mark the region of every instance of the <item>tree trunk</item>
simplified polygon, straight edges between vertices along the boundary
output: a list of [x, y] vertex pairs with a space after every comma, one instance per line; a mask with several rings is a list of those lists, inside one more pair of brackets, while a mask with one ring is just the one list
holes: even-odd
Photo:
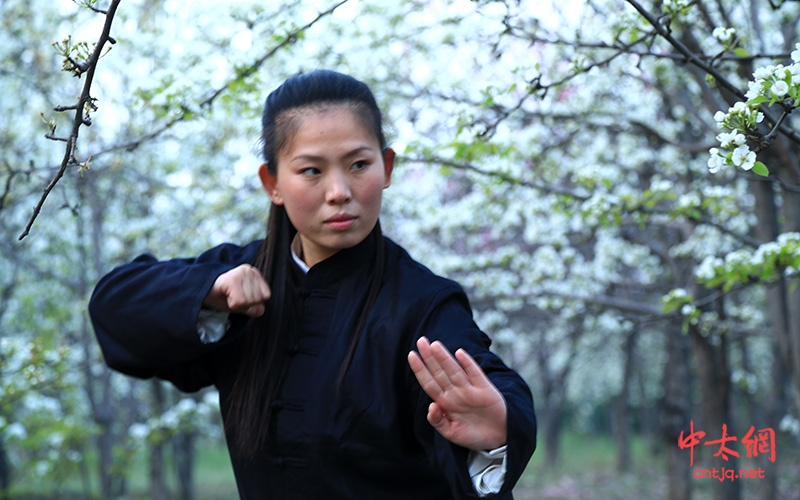
[[[79, 464], [79, 471], [84, 498], [88, 499], [93, 497], [92, 492], [91, 484], [89, 468], [85, 459], [82, 459]], [[85, 443], [81, 443], [80, 450], [83, 457], [87, 456], [86, 455], [86, 448]]]
[[[799, 339], [789, 326], [798, 319], [791, 316], [791, 298], [786, 280], [781, 278], [777, 283], [766, 286], [766, 304], [769, 320], [774, 337], [774, 358], [772, 368], [772, 382], [768, 396], [767, 427], [776, 427], [786, 410], [786, 395], [784, 391], [786, 379], [793, 379], [796, 388], [800, 382], [793, 367], [793, 353]], [[760, 180], [752, 181], [750, 186], [756, 200], [756, 212], [758, 223], [755, 229], [757, 239], [764, 243], [774, 241], [781, 232], [779, 212], [773, 183]], [[760, 467], [764, 469], [764, 479], [759, 483], [762, 500], [772, 500], [777, 498], [777, 467], [760, 455]], [[788, 226], [797, 228], [797, 216], [791, 216], [791, 207], [796, 197], [783, 200], [790, 216], [784, 217], [784, 221]], [[771, 164], [779, 160], [776, 156], [772, 161], [768, 160]]]
[[195, 434], [192, 432], [180, 432], [173, 441], [175, 461], [180, 491], [180, 496], [181, 500], [194, 500], [193, 467], [194, 469], [194, 442]]
[[[788, 377], [782, 356], [776, 343], [774, 347], [774, 352], [771, 377], [772, 379], [766, 404], [766, 427], [774, 427], [787, 412], [787, 404], [785, 388]], [[759, 467], [764, 470], [764, 479], [759, 483], [761, 496], [761, 500], [777, 500], [778, 496], [778, 470], [774, 463], [770, 462], [767, 454], [760, 454], [758, 458]]]
[[111, 371], [105, 366], [102, 374], [103, 394], [102, 402], [94, 410], [94, 418], [100, 430], [96, 440], [99, 458], [98, 463], [101, 491], [103, 498], [116, 498], [124, 494], [124, 483], [115, 467], [114, 447], [116, 439], [113, 430], [113, 423], [116, 415], [111, 400]]
[[[697, 366], [697, 373], [700, 384], [705, 437], [703, 445], [704, 454], [707, 459], [706, 468], [719, 470], [723, 468], [739, 472], [739, 458], [732, 453], [724, 454], [718, 457], [713, 457], [723, 446], [739, 454], [737, 430], [730, 409], [730, 397], [731, 389], [727, 350], [729, 341], [725, 335], [704, 337], [695, 327], [690, 326], [690, 335]], [[718, 500], [737, 500], [741, 498], [740, 482], [733, 480], [712, 481], [713, 499]], [[736, 437], [737, 441], [724, 442], [719, 445], [705, 445], [710, 441], [714, 441], [724, 437]], [[727, 461], [722, 457], [727, 456]]]
[[560, 405], [556, 403], [548, 402], [542, 412], [542, 430], [545, 448], [545, 467], [552, 469], [560, 462], [560, 443], [561, 421], [561, 414]]
[[[150, 445], [150, 490], [153, 500], [167, 500], [170, 498], [166, 483], [165, 477], [164, 442], [160, 441]], [[161, 381], [154, 379], [151, 382], [153, 398], [153, 414], [158, 415], [164, 414], [165, 409], [165, 401], [163, 387]]]
[[618, 448], [617, 463], [617, 470], [621, 473], [630, 471], [631, 465], [630, 425], [629, 410], [629, 396], [632, 376], [633, 378], [634, 355], [636, 339], [636, 332], [634, 331], [627, 335], [624, 345], [624, 354], [625, 358], [621, 391], [616, 401], [616, 406], [614, 415], [616, 440]]
[[658, 412], [657, 403], [650, 402], [647, 393], [645, 385], [645, 379], [641, 369], [641, 362], [637, 357], [634, 364], [636, 374], [637, 387], [636, 388], [641, 406], [638, 411], [639, 415], [640, 429], [640, 435], [644, 438], [652, 454], [659, 454], [663, 446], [659, 437]]
[[[80, 344], [86, 360], [83, 364], [84, 376], [84, 388], [90, 405], [92, 417], [99, 428], [99, 433], [95, 439], [98, 455], [98, 471], [102, 498], [117, 498], [125, 493], [125, 475], [128, 471], [117, 468], [114, 450], [117, 441], [114, 426], [118, 412], [112, 384], [112, 372], [103, 362], [102, 374], [96, 375], [91, 368], [96, 359], [95, 340], [90, 330], [88, 316], [85, 312], [82, 319]], [[80, 199], [90, 207], [91, 221], [88, 238], [91, 243], [86, 244], [85, 227], [83, 221], [77, 218], [76, 232], [81, 254], [78, 292], [79, 296], [89, 296], [90, 282], [103, 275], [106, 269], [103, 257], [103, 217], [105, 208], [98, 196], [93, 176], [86, 176], [79, 186]], [[91, 270], [86, 264], [93, 262]], [[129, 422], [132, 417], [129, 412]]]
[[668, 329], [666, 333], [668, 360], [664, 368], [663, 382], [664, 394], [660, 410], [660, 432], [662, 439], [666, 444], [667, 454], [667, 470], [668, 500], [692, 500], [692, 489], [689, 461], [686, 450], [678, 448], [678, 440], [681, 432], [689, 433], [689, 412], [691, 391], [688, 360], [690, 348], [687, 336], [682, 334], [680, 330], [674, 327]]
[[[790, 356], [790, 360], [787, 364], [790, 370], [794, 391], [792, 395], [795, 409], [800, 412], [800, 280], [796, 277], [786, 278], [787, 299], [788, 329]], [[782, 192], [783, 208], [782, 213], [785, 224], [783, 232], [800, 232], [800, 193], [787, 191]], [[800, 179], [793, 176], [791, 180], [795, 186], [800, 184]]]
[[7, 455], [2, 437], [0, 437], [0, 500], [8, 500], [11, 483], [11, 476], [10, 465], [7, 458]]

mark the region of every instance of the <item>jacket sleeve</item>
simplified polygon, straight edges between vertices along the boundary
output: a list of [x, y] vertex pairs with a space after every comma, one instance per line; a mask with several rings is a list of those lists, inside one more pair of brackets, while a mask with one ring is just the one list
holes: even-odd
[[[536, 445], [536, 423], [531, 392], [524, 380], [489, 349], [492, 341], [474, 323], [467, 297], [456, 283], [452, 285], [436, 293], [420, 323], [415, 339], [425, 335], [430, 341], [439, 340], [452, 352], [463, 347], [477, 362], [504, 397], [507, 407], [507, 469], [502, 489], [496, 494], [483, 498], [511, 498], [510, 493], [525, 469]], [[410, 380], [414, 402], [414, 428], [416, 436], [431, 458], [447, 477], [456, 498], [478, 498], [472, 483], [467, 466], [468, 450], [448, 441], [427, 422], [427, 409], [432, 400], [421, 388], [411, 372]]]
[[[193, 259], [176, 259], [160, 261], [149, 255], [140, 256], [130, 263], [117, 267], [99, 281], [90, 300], [89, 310], [95, 332], [105, 360], [112, 369], [140, 378], [159, 377], [172, 381], [180, 390], [194, 391], [214, 382], [209, 372], [208, 355], [225, 344], [226, 339], [217, 344], [203, 344], [197, 332], [197, 319], [204, 298], [219, 275], [243, 263], [252, 262], [258, 247], [258, 241], [244, 247], [227, 244], [216, 247]], [[231, 315], [234, 325], [241, 326], [243, 321]]]

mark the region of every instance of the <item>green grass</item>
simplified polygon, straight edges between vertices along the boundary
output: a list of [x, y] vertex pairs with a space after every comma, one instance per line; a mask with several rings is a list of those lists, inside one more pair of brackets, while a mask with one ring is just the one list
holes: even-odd
[[[569, 432], [562, 436], [559, 464], [546, 464], [542, 443], [514, 491], [516, 500], [613, 500], [644, 499], [653, 500], [666, 498], [665, 453], [655, 454], [647, 441], [637, 437], [632, 442], [632, 471], [620, 475], [616, 470], [617, 445], [610, 437]], [[226, 448], [220, 444], [211, 445], [200, 442], [197, 449], [195, 476], [196, 500], [227, 500], [237, 498], [235, 482]], [[58, 494], [55, 485], [19, 480], [11, 498], [15, 500], [85, 500], [78, 477], [64, 484]], [[776, 465], [781, 476], [779, 483], [779, 499], [796, 499], [795, 491], [800, 491], [800, 454], [794, 445], [780, 443]], [[148, 487], [148, 466], [145, 453], [138, 453], [131, 465], [127, 500], [146, 500]], [[711, 498], [711, 480], [692, 480], [695, 500], [707, 500]], [[743, 500], [758, 498], [759, 483], [757, 479], [742, 481]], [[168, 487], [173, 494], [177, 491], [171, 457], [167, 456]], [[92, 491], [97, 499], [99, 488], [96, 482], [95, 461], [90, 458], [88, 464], [93, 478]], [[753, 464], [744, 459], [742, 466], [749, 468]]]
[[[570, 432], [564, 434], [561, 439], [560, 460], [558, 464], [545, 464], [543, 443], [538, 449], [515, 490], [515, 499], [520, 500], [651, 500], [666, 499], [668, 488], [666, 473], [666, 449], [656, 453], [648, 441], [634, 436], [632, 443], [632, 466], [630, 472], [620, 473], [616, 471], [617, 447], [611, 436], [587, 435]], [[777, 445], [776, 465], [779, 475], [777, 500], [797, 500], [797, 493], [800, 489], [800, 455], [794, 439]], [[690, 477], [694, 500], [710, 500], [715, 479], [695, 479]], [[741, 479], [742, 500], [761, 499], [761, 479]], [[688, 475], [698, 468], [726, 466], [721, 458], [711, 457], [713, 450], [707, 453], [705, 465], [699, 462], [696, 454], [695, 467], [690, 470], [688, 451], [686, 449], [686, 471]], [[753, 469], [759, 467], [755, 462], [743, 456], [739, 468]]]
[[[238, 498], [237, 491], [230, 460], [226, 447], [220, 443], [211, 444], [202, 441], [197, 444], [196, 462], [194, 471], [196, 500], [228, 500]], [[52, 499], [67, 500], [86, 500], [80, 478], [77, 474], [59, 486], [51, 482], [43, 482], [23, 476], [15, 478], [11, 493], [11, 500], [48, 500]], [[149, 469], [148, 458], [144, 452], [137, 452], [133, 457], [126, 483], [128, 495], [124, 498], [128, 500], [147, 500], [149, 496]], [[177, 479], [171, 455], [168, 450], [165, 457], [166, 467], [165, 474], [167, 481], [167, 488], [172, 493], [171, 497], [177, 497]], [[93, 498], [100, 499], [100, 489], [96, 473], [97, 457], [91, 455], [86, 458], [90, 477], [90, 488]]]

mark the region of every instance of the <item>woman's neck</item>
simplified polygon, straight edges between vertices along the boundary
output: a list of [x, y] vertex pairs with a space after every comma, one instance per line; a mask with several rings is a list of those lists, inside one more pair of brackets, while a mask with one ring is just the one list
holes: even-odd
[[290, 246], [293, 259], [304, 273], [306, 273], [309, 271], [310, 267], [306, 262], [303, 257], [302, 242], [298, 232], [294, 237], [292, 242]]

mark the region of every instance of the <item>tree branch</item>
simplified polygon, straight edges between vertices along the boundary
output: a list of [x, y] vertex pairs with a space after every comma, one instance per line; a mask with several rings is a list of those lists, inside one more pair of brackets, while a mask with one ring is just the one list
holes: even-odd
[[[637, 0], [625, 0], [641, 14], [655, 30], [657, 34], [663, 38], [683, 55], [687, 61], [715, 79], [716, 83], [723, 87], [730, 92], [741, 101], [747, 101], [746, 97], [739, 87], [735, 85], [713, 66], [705, 62], [696, 54], [680, 41], [672, 35], [670, 30], [647, 10], [639, 4]], [[775, 128], [779, 128], [781, 132], [792, 141], [800, 144], [800, 136], [778, 120], [764, 103], [760, 107], [766, 119], [775, 124]]]
[[589, 199], [589, 197], [578, 194], [572, 191], [520, 179], [501, 172], [485, 170], [479, 167], [469, 163], [461, 163], [439, 157], [432, 157], [424, 158], [420, 157], [416, 158], [400, 157], [401, 160], [410, 162], [427, 163], [434, 163], [457, 169], [471, 171], [487, 177], [493, 177], [511, 184], [523, 186], [544, 192], [568, 197], [583, 201]]
[[[331, 14], [350, 0], [342, 0], [320, 13], [316, 17], [303, 26], [297, 28], [287, 35], [285, 39], [271, 49], [250, 65], [238, 72], [236, 77], [224, 83], [198, 104], [202, 109], [210, 106], [238, 79], [245, 78], [253, 74], [262, 67], [264, 63], [281, 49], [293, 43], [297, 40], [300, 33], [312, 27], [325, 17]], [[94, 158], [117, 151], [132, 151], [144, 144], [160, 136], [176, 125], [187, 120], [187, 114], [183, 113], [173, 119], [165, 123], [155, 131], [140, 137], [118, 144], [109, 147], [93, 154]]]
[[86, 62], [86, 77], [80, 97], [74, 109], [75, 114], [70, 135], [66, 141], [65, 153], [59, 169], [44, 190], [23, 233], [19, 236], [19, 240], [24, 239], [29, 233], [46, 199], [69, 167], [76, 165], [75, 152], [81, 125], [90, 125], [84, 114], [85, 106], [92, 106], [91, 88], [96, 68], [106, 42], [115, 43], [110, 34], [111, 26], [117, 8], [121, 0], [111, 0], [111, 4], [105, 14], [106, 18], [103, 30], [91, 56]]

